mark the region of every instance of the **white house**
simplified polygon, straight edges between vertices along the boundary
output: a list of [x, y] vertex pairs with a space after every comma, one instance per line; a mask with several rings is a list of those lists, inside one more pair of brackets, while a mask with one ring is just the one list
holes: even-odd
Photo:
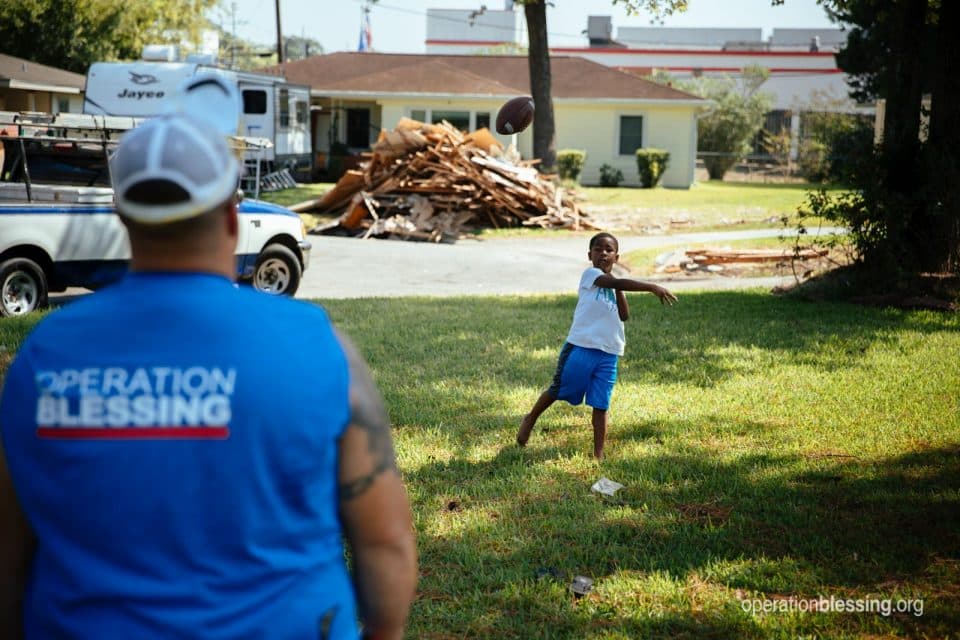
[[[445, 120], [465, 130], [491, 126], [499, 107], [509, 98], [530, 93], [528, 62], [526, 56], [385, 54], [344, 52], [311, 57], [282, 65], [288, 81], [311, 86], [314, 151], [323, 156], [337, 143], [346, 144], [352, 152], [367, 151], [381, 129], [392, 129], [402, 116], [429, 122]], [[709, 103], [693, 95], [578, 57], [551, 57], [551, 65], [557, 148], [585, 149], [588, 157], [580, 180], [585, 184], [597, 184], [603, 163], [621, 169], [627, 184], [639, 184], [635, 150], [643, 146], [667, 149], [672, 157], [661, 184], [668, 187], [687, 188], [693, 183], [696, 157], [697, 115]], [[523, 157], [532, 157], [532, 127], [517, 136], [516, 144]], [[498, 136], [505, 145], [512, 141], [509, 136]]]

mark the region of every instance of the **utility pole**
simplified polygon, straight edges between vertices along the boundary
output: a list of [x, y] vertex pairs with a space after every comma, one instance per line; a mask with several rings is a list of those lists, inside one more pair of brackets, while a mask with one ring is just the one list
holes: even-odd
[[237, 49], [236, 20], [237, 4], [234, 0], [231, 4], [232, 32], [231, 45], [230, 68], [235, 70], [236, 66], [236, 47]]
[[281, 23], [280, 4], [280, 0], [275, 0], [276, 14], [277, 49], [278, 59], [278, 64], [282, 65], [284, 62], [284, 56]]

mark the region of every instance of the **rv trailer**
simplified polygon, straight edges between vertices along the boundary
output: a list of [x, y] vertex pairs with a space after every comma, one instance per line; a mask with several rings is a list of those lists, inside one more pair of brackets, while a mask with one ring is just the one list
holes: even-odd
[[263, 165], [258, 168], [265, 173], [288, 168], [293, 174], [310, 172], [312, 164], [310, 122], [310, 86], [289, 83], [281, 76], [231, 70], [193, 62], [135, 61], [131, 62], [101, 62], [92, 64], [87, 75], [84, 105], [84, 114], [141, 118], [157, 115], [169, 110], [178, 85], [198, 72], [218, 74], [237, 86], [244, 102], [237, 135], [249, 138], [264, 138], [273, 145], [247, 160], [255, 162], [258, 156]]

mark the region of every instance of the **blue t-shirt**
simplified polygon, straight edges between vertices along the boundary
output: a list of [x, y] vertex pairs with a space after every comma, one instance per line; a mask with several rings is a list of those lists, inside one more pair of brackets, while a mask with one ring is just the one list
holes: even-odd
[[31, 333], [9, 370], [0, 404], [0, 427], [14, 486], [38, 540], [24, 607], [27, 638], [261, 638], [357, 638], [355, 598], [344, 559], [337, 493], [337, 442], [349, 420], [347, 360], [321, 308], [236, 287], [227, 278], [204, 274], [142, 273], [53, 313]]

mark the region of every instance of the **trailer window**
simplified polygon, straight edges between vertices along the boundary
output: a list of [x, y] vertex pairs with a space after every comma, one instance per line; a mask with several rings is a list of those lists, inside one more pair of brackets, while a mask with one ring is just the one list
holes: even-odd
[[308, 104], [304, 101], [296, 101], [296, 120], [297, 124], [306, 124], [308, 117]]
[[247, 114], [263, 114], [267, 113], [267, 93], [263, 90], [245, 90], [242, 92], [244, 113]]
[[279, 126], [283, 128], [290, 127], [289, 91], [286, 89], [280, 89], [279, 96]]

